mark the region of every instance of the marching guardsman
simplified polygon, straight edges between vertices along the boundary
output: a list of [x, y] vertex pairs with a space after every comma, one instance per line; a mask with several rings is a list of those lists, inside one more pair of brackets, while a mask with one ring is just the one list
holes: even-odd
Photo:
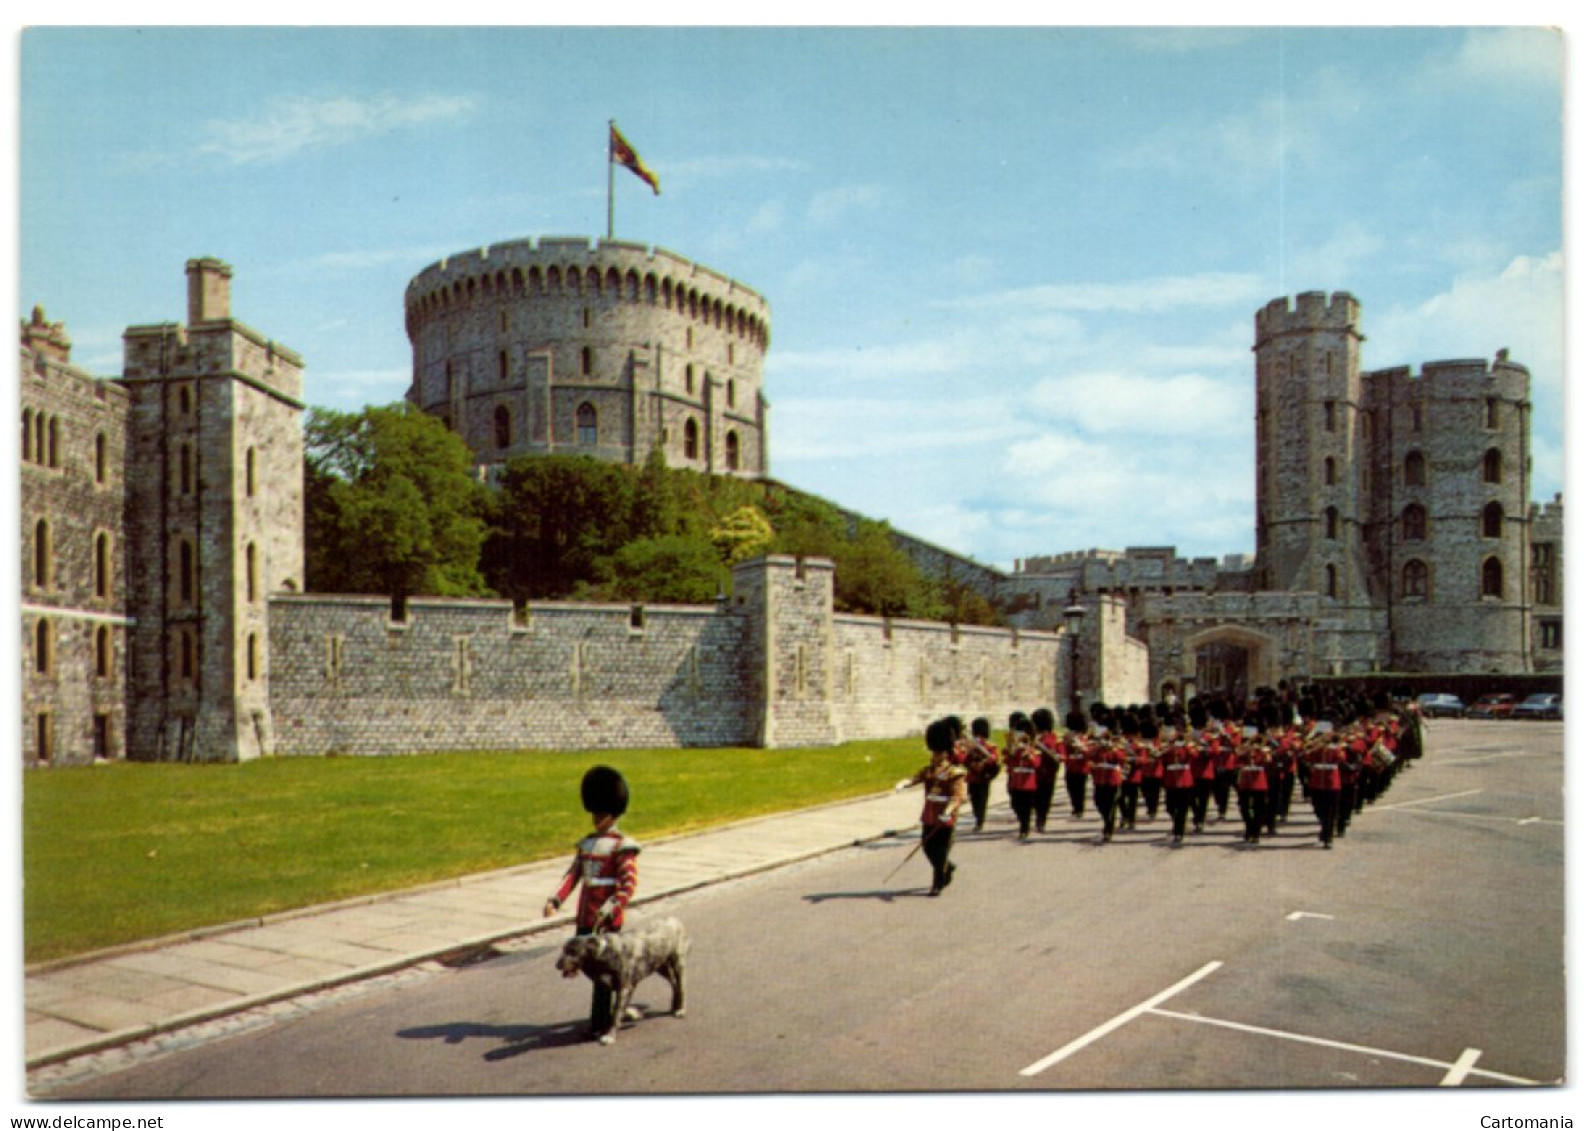
[[1059, 755], [1062, 765], [1065, 786], [1073, 818], [1081, 820], [1085, 808], [1089, 771], [1089, 719], [1081, 709], [1076, 708], [1068, 712], [1065, 718], [1066, 733], [1059, 745]]
[[[621, 773], [609, 766], [596, 766], [587, 772], [581, 782], [581, 801], [593, 821], [593, 832], [578, 842], [573, 860], [555, 894], [546, 903], [542, 912], [546, 918], [555, 914], [577, 886], [582, 884], [575, 920], [576, 935], [621, 931], [624, 921], [624, 911], [635, 895], [638, 880], [637, 857], [642, 847], [616, 827], [629, 805], [629, 788]], [[611, 1016], [614, 998], [612, 989], [595, 981], [591, 1011], [591, 1032], [599, 1035], [609, 1031], [616, 1019]]]
[[1035, 829], [1042, 834], [1045, 830], [1054, 795], [1057, 778], [1061, 771], [1062, 759], [1061, 744], [1055, 733], [1055, 721], [1053, 712], [1045, 708], [1038, 708], [1030, 716], [1035, 732], [1035, 740], [1041, 749], [1043, 756], [1038, 768], [1036, 781], [1038, 786], [1034, 801]]
[[1015, 712], [1009, 719], [1004, 760], [1007, 776], [1008, 798], [1019, 827], [1019, 839], [1025, 841], [1029, 838], [1035, 807], [1041, 763], [1047, 759], [1035, 740], [1033, 724], [1023, 712]]
[[1278, 823], [1284, 823], [1288, 820], [1291, 798], [1298, 769], [1297, 762], [1301, 741], [1294, 729], [1294, 708], [1290, 702], [1282, 702], [1267, 709], [1266, 723], [1270, 744], [1271, 763], [1267, 770], [1269, 785], [1265, 826], [1265, 833], [1270, 836], [1276, 836]]
[[1196, 745], [1189, 732], [1175, 731], [1166, 739], [1161, 757], [1167, 811], [1172, 823], [1172, 844], [1182, 844], [1196, 788], [1196, 777], [1193, 759]]
[[982, 830], [985, 821], [991, 784], [1000, 771], [1000, 751], [991, 741], [991, 728], [988, 720], [982, 717], [974, 719], [970, 725], [971, 732], [963, 765], [967, 772], [967, 792], [974, 819], [974, 831]]
[[1223, 700], [1218, 714], [1219, 726], [1215, 771], [1212, 787], [1212, 796], [1217, 812], [1217, 820], [1223, 822], [1226, 818], [1237, 773], [1238, 746], [1243, 736], [1243, 728], [1240, 718], [1241, 712], [1235, 703]]
[[1205, 708], [1199, 704], [1190, 707], [1190, 722], [1194, 737], [1190, 752], [1194, 781], [1191, 800], [1194, 833], [1203, 832], [1218, 770], [1221, 751], [1220, 730], [1212, 726]]
[[1164, 764], [1161, 758], [1160, 738], [1161, 734], [1160, 724], [1154, 720], [1147, 720], [1141, 723], [1139, 748], [1136, 756], [1140, 771], [1140, 792], [1145, 808], [1147, 821], [1153, 821], [1157, 818], [1164, 777]]
[[1118, 797], [1125, 777], [1131, 769], [1124, 733], [1113, 732], [1091, 742], [1087, 751], [1088, 775], [1093, 779], [1095, 808], [1102, 821], [1102, 844], [1112, 839], [1115, 826]]
[[1245, 738], [1238, 746], [1234, 761], [1235, 781], [1240, 815], [1243, 819], [1245, 831], [1244, 842], [1258, 845], [1262, 827], [1266, 824], [1270, 793], [1270, 739], [1262, 719], [1255, 736]]
[[1125, 830], [1136, 829], [1137, 812], [1146, 777], [1154, 772], [1157, 762], [1154, 756], [1153, 739], [1158, 730], [1152, 718], [1147, 717], [1138, 721], [1136, 734], [1129, 735], [1129, 760], [1128, 771], [1122, 784], [1119, 802], [1120, 825]]
[[1327, 732], [1317, 726], [1316, 733], [1302, 759], [1309, 797], [1319, 824], [1318, 838], [1327, 850], [1333, 847], [1342, 781], [1342, 765], [1347, 758], [1342, 735], [1333, 729]]
[[967, 800], [967, 770], [952, 763], [951, 756], [954, 746], [951, 728], [947, 720], [937, 720], [926, 729], [925, 740], [931, 756], [930, 763], [912, 776], [897, 783], [895, 788], [898, 792], [915, 784], [924, 785], [925, 801], [921, 817], [921, 846], [934, 871], [929, 896], [938, 896], [951, 881], [957, 866], [949, 860], [958, 811]]

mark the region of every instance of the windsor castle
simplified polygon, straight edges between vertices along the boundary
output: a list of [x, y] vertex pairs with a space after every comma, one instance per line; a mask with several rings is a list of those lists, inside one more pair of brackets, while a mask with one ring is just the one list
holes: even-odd
[[[815, 744], [913, 732], [943, 712], [992, 716], [1071, 700], [1125, 702], [1369, 671], [1542, 673], [1562, 669], [1562, 504], [1531, 505], [1529, 371], [1508, 356], [1366, 371], [1359, 302], [1345, 293], [1276, 299], [1255, 314], [1257, 542], [1252, 559], [1182, 559], [1168, 546], [1029, 557], [1006, 573], [901, 535], [898, 542], [927, 570], [949, 573], [1012, 611], [1010, 628], [976, 628], [835, 613], [830, 562], [769, 557], [736, 566], [731, 593], [709, 606], [632, 606], [328, 595], [305, 591], [303, 536], [303, 358], [231, 316], [231, 266], [201, 258], [187, 263], [187, 321], [127, 328], [121, 374], [97, 376], [73, 366], [67, 330], [37, 307], [21, 327], [22, 753], [30, 765], [111, 759], [233, 761], [275, 754], [379, 754], [456, 749]], [[762, 376], [770, 338], [769, 303], [744, 285], [668, 252], [619, 241], [539, 240], [480, 247], [433, 264], [411, 280], [404, 300], [414, 368], [408, 400], [461, 435], [486, 479], [513, 456], [568, 452], [635, 464], [658, 445], [671, 466], [745, 477], [768, 476], [769, 431]]]

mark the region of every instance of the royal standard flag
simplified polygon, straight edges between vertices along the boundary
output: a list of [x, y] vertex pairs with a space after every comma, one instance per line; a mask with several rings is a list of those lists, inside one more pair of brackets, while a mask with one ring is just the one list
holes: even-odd
[[660, 186], [658, 177], [646, 167], [637, 153], [612, 123], [610, 127], [610, 159], [628, 169], [650, 185], [656, 195], [660, 194]]

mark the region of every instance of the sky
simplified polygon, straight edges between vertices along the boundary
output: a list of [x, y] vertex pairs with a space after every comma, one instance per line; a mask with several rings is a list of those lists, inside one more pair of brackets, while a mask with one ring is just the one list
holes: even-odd
[[744, 282], [771, 303], [772, 339], [765, 366], [773, 476], [991, 565], [1073, 549], [1173, 544], [1190, 557], [1253, 552], [1253, 319], [1266, 301], [1307, 291], [1350, 291], [1362, 304], [1367, 369], [1494, 355], [1503, 348], [1532, 371], [1534, 498], [1562, 490], [1562, 35], [1542, 28], [1316, 27], [164, 27], [37, 27], [21, 33], [19, 319], [37, 305], [68, 327], [78, 365], [116, 374], [126, 325], [185, 320], [185, 260], [214, 255], [234, 266], [233, 315], [304, 356], [308, 403], [342, 410], [400, 400], [411, 378], [402, 302], [407, 280], [443, 256], [515, 238], [606, 233], [606, 123], [613, 118], [663, 184], [660, 196], [625, 172], [615, 183], [615, 236], [669, 249]]

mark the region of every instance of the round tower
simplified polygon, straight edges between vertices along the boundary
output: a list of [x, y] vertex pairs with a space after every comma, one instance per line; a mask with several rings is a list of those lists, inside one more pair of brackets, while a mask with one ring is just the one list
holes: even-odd
[[406, 293], [406, 325], [413, 352], [413, 380], [406, 399], [462, 435], [481, 467], [497, 469], [515, 455], [584, 454], [619, 462], [640, 463], [659, 445], [670, 466], [755, 477], [768, 473], [767, 405], [763, 395], [763, 362], [769, 343], [769, 303], [742, 284], [663, 250], [618, 241], [545, 238], [487, 246], [440, 260], [412, 279]]
[[1262, 589], [1311, 591], [1346, 604], [1362, 604], [1369, 599], [1363, 555], [1367, 466], [1367, 420], [1361, 410], [1359, 302], [1346, 292], [1298, 294], [1295, 304], [1286, 299], [1273, 300], [1256, 314], [1256, 353], [1257, 575]]

